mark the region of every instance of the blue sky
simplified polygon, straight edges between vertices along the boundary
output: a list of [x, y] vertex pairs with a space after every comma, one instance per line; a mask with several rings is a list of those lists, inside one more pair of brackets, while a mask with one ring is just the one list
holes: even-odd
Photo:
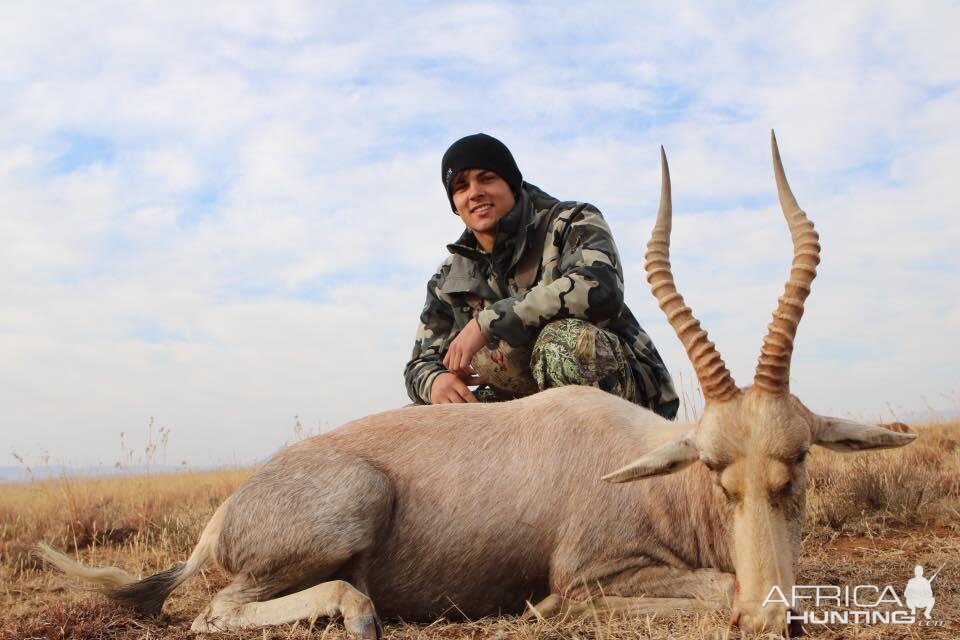
[[679, 285], [742, 385], [750, 381], [760, 342], [789, 268], [789, 237], [776, 205], [767, 136], [776, 128], [791, 185], [823, 237], [823, 263], [798, 334], [792, 388], [813, 410], [868, 419], [957, 411], [960, 309], [958, 194], [952, 174], [960, 162], [960, 135], [953, 133], [960, 108], [960, 11], [954, 3], [865, 3], [713, 4], [404, 3], [280, 3], [270, 7], [231, 2], [143, 7], [93, 1], [80, 7], [0, 6], [0, 351], [0, 440], [7, 451], [68, 464], [111, 464], [119, 458], [120, 431], [130, 445], [146, 439], [149, 418], [169, 429], [168, 462], [215, 463], [258, 459], [293, 436], [294, 415], [312, 430], [406, 403], [401, 377], [428, 278], [462, 228], [448, 209], [438, 178], [439, 158], [450, 141], [477, 130], [492, 133], [510, 145], [527, 179], [560, 198], [590, 201], [602, 209], [613, 229], [626, 267], [627, 301], [693, 397], [686, 356], [646, 290], [641, 257], [657, 205], [659, 144], [666, 146], [675, 183], [674, 269]]

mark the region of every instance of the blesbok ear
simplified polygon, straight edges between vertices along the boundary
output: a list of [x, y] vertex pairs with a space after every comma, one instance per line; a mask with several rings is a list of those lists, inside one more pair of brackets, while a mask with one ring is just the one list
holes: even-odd
[[693, 462], [699, 459], [699, 448], [688, 435], [678, 439], [664, 444], [620, 469], [602, 477], [604, 481], [619, 483], [632, 481], [647, 477], [672, 473], [684, 468]]
[[912, 433], [900, 433], [884, 428], [831, 417], [819, 416], [819, 420], [814, 437], [814, 443], [836, 451], [846, 452], [899, 447], [909, 444], [918, 436]]

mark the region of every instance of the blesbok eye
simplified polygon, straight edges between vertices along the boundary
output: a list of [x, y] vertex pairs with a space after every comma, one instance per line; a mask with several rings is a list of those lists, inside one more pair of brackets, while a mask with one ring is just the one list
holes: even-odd
[[738, 503], [741, 501], [741, 494], [736, 489], [732, 490], [725, 486], [721, 480], [719, 480], [715, 483], [722, 489], [723, 493], [727, 500], [731, 502]]

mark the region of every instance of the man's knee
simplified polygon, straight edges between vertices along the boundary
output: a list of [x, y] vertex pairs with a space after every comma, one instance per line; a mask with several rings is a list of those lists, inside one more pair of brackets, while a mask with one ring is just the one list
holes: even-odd
[[629, 366], [617, 336], [585, 320], [570, 318], [551, 322], [543, 327], [534, 345], [531, 360], [531, 369], [538, 386], [542, 389], [573, 384], [595, 386], [609, 390], [618, 385], [618, 379], [629, 374]]

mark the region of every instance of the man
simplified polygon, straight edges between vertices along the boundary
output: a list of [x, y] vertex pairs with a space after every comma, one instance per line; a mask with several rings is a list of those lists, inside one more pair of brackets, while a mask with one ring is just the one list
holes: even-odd
[[[510, 400], [550, 387], [575, 384], [598, 387], [651, 409], [668, 418], [675, 417], [679, 403], [670, 377], [655, 347], [623, 302], [623, 271], [609, 228], [598, 210], [589, 204], [559, 201], [524, 180], [508, 148], [492, 136], [477, 133], [454, 142], [442, 157], [441, 176], [451, 207], [467, 227], [460, 239], [447, 247], [451, 254], [430, 281], [413, 352], [404, 373], [408, 395], [419, 404]], [[482, 384], [475, 394], [469, 387]]]
[[910, 579], [905, 587], [904, 594], [907, 605], [910, 609], [912, 615], [916, 616], [916, 609], [925, 609], [924, 614], [926, 619], [931, 619], [931, 612], [936, 600], [932, 591], [931, 582], [939, 572], [939, 569], [930, 580], [923, 577], [923, 568], [920, 564], [915, 567], [915, 577]]

